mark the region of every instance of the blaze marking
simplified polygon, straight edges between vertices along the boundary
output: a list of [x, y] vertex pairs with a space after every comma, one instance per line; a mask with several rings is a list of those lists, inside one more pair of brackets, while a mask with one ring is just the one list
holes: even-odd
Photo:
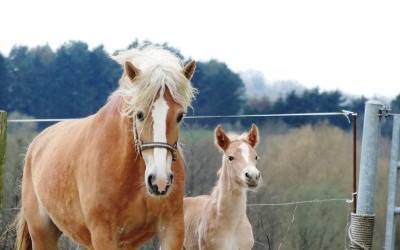
[[241, 148], [241, 153], [243, 157], [248, 164], [249, 161], [249, 154], [250, 156], [249, 146], [245, 143], [241, 143], [239, 146], [240, 150]]
[[[158, 142], [167, 142], [166, 133], [166, 125], [167, 113], [169, 108], [165, 99], [161, 95], [161, 97], [157, 99], [154, 103], [154, 108], [152, 113], [153, 123], [153, 141]], [[154, 148], [154, 161], [156, 169], [157, 176], [166, 176], [166, 166], [165, 166], [167, 154], [167, 149], [163, 148]], [[161, 170], [164, 169], [164, 171]]]

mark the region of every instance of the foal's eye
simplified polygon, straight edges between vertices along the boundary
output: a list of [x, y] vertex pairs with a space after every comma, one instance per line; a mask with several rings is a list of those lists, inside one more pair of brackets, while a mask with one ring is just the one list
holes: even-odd
[[183, 118], [185, 114], [186, 113], [181, 112], [183, 113], [179, 113], [177, 117], [177, 121], [178, 123], [181, 122], [181, 121]]
[[140, 111], [138, 113], [137, 111], [136, 117], [139, 121], [143, 121], [144, 119], [144, 113]]
[[233, 161], [234, 159], [234, 157], [232, 156], [228, 156], [229, 161]]
[[257, 154], [255, 157], [255, 160], [259, 160], [260, 158]]

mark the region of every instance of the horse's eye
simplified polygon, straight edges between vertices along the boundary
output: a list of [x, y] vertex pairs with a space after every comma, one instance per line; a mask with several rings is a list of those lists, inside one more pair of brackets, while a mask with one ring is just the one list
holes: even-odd
[[177, 121], [178, 123], [181, 122], [182, 118], [183, 119], [185, 113], [181, 112], [183, 113], [179, 113], [177, 117]]
[[233, 161], [234, 159], [234, 157], [232, 156], [228, 156], [229, 161]]
[[144, 113], [140, 111], [138, 113], [137, 111], [136, 117], [139, 121], [143, 121], [144, 119]]
[[257, 154], [255, 157], [255, 160], [259, 160], [260, 158]]

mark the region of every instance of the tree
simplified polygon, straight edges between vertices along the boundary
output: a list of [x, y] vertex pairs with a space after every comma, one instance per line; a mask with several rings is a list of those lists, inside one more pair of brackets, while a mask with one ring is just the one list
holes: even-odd
[[86, 116], [95, 112], [105, 103], [108, 96], [112, 90], [117, 88], [117, 83], [121, 73], [121, 69], [119, 65], [111, 59], [109, 57], [102, 46], [97, 47], [92, 51], [90, 51], [87, 44], [82, 42], [70, 42], [65, 44], [57, 50], [52, 72], [52, 80], [48, 87], [48, 91], [53, 95], [50, 98], [52, 106], [45, 115], [52, 117], [56, 117], [69, 118]]
[[[244, 103], [244, 98], [245, 92], [243, 83], [238, 75], [230, 70], [225, 63], [222, 63], [215, 60], [204, 63], [200, 62], [197, 63], [196, 72], [192, 80], [195, 87], [199, 90], [199, 94], [193, 104], [193, 115], [232, 115], [239, 114]], [[215, 121], [209, 120], [208, 119], [207, 124], [215, 124]]]
[[7, 100], [6, 100], [8, 95], [7, 94], [7, 79], [8, 75], [6, 62], [6, 58], [0, 53], [0, 96], [0, 109], [5, 109], [7, 105]]
[[[323, 112], [339, 112], [345, 107], [344, 103], [345, 103], [344, 99], [340, 91], [320, 92], [318, 88], [313, 88], [315, 89], [305, 90], [300, 96], [293, 91], [284, 98], [279, 98], [274, 104], [272, 108], [272, 113], [300, 113]], [[284, 121], [292, 126], [298, 127], [310, 122], [310, 123], [314, 124], [324, 118], [333, 124], [344, 128], [348, 127], [347, 121], [341, 117], [313, 117], [299, 116], [297, 117], [289, 117], [283, 118]]]
[[391, 101], [391, 106], [390, 104], [393, 113], [400, 113], [400, 94], [398, 94], [395, 98], [395, 99]]
[[48, 106], [48, 98], [46, 88], [51, 80], [51, 69], [55, 55], [47, 44], [46, 46], [29, 49], [23, 46], [13, 48], [8, 59], [8, 70], [9, 76], [7, 80], [6, 96], [7, 104], [7, 109], [11, 111], [20, 111], [31, 115], [35, 115], [44, 107]]

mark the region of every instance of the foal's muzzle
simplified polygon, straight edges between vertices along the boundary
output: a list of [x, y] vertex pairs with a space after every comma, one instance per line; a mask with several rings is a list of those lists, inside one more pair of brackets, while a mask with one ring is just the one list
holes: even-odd
[[261, 173], [259, 172], [246, 172], [245, 175], [246, 183], [249, 188], [256, 188], [258, 185], [261, 177]]

